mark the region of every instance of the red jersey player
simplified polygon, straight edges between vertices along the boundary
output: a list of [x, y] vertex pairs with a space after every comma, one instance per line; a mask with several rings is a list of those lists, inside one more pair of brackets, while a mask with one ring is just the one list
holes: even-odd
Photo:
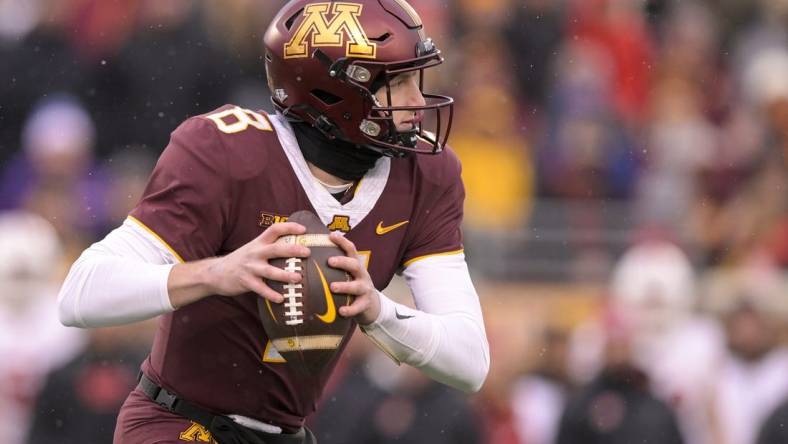
[[[352, 305], [340, 308], [340, 315], [355, 318], [364, 333], [396, 360], [422, 369], [429, 377], [467, 391], [479, 390], [489, 367], [489, 353], [479, 304], [464, 259], [460, 227], [464, 194], [459, 161], [446, 144], [451, 120], [452, 98], [423, 93], [423, 71], [443, 62], [440, 53], [425, 34], [418, 14], [403, 0], [358, 0], [354, 2], [314, 2], [298, 0], [285, 4], [265, 34], [267, 75], [277, 113], [271, 115], [230, 105], [188, 120], [175, 130], [152, 175], [143, 198], [122, 226], [86, 250], [72, 267], [59, 296], [61, 322], [67, 325], [89, 327], [123, 324], [162, 315], [149, 359], [143, 363], [140, 383], [121, 409], [115, 434], [115, 443], [184, 442], [314, 443], [302, 422], [314, 409], [330, 368], [314, 382], [288, 368], [265, 335], [257, 310], [258, 297], [281, 303], [283, 297], [264, 284], [264, 278], [297, 283], [301, 276], [269, 265], [270, 258], [309, 256], [304, 246], [273, 244], [282, 235], [303, 233], [304, 227], [283, 220], [296, 211], [310, 209], [333, 231], [331, 238], [350, 257], [333, 257], [329, 265], [346, 270], [354, 279], [332, 284], [332, 291], [355, 296]], [[396, 272], [402, 272], [411, 289], [418, 310], [399, 305], [381, 293]]]

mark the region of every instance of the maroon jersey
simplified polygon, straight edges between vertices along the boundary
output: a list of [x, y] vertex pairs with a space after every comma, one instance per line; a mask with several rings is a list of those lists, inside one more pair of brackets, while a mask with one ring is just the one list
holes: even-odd
[[[183, 262], [227, 254], [255, 238], [268, 226], [299, 210], [313, 210], [330, 229], [343, 231], [358, 249], [378, 290], [386, 287], [396, 271], [419, 257], [461, 251], [462, 187], [459, 161], [450, 150], [436, 156], [413, 156], [401, 159], [381, 158], [359, 183], [352, 198], [343, 205], [312, 178], [289, 125], [281, 118], [226, 105], [215, 112], [189, 119], [172, 133], [171, 141], [159, 159], [141, 203], [130, 213], [168, 244]], [[236, 297], [211, 296], [162, 316], [149, 359], [142, 365], [145, 372], [163, 387], [196, 404], [216, 413], [239, 414], [294, 430], [303, 425], [303, 418], [313, 411], [332, 366], [315, 379], [289, 371], [268, 340], [257, 313], [256, 294], [247, 294]]]

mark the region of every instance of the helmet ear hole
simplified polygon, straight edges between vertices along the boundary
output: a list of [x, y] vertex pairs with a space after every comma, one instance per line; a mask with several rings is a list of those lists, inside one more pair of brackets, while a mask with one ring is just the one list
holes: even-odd
[[313, 89], [310, 93], [319, 100], [325, 104], [329, 106], [334, 105], [344, 100], [340, 97], [326, 91], [318, 89]]
[[370, 37], [369, 40], [375, 42], [380, 43], [384, 42], [390, 38], [392, 34], [388, 32], [387, 32], [377, 37]]
[[297, 17], [303, 13], [304, 8], [301, 8], [294, 14], [286, 20], [285, 24], [284, 24], [287, 30], [290, 31]]

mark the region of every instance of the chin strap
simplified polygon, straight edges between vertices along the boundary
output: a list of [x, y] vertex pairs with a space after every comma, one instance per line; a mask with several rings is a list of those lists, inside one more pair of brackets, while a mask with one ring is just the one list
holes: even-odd
[[[325, 115], [321, 114], [315, 109], [307, 104], [297, 104], [284, 108], [277, 106], [277, 108], [290, 123], [302, 123], [309, 124], [314, 128], [321, 132], [327, 139], [332, 140], [338, 139], [342, 141], [341, 132], [338, 127], [329, 120]], [[315, 121], [311, 124], [292, 111], [303, 111]]]
[[407, 147], [412, 148], [416, 147], [418, 140], [419, 131], [417, 128], [413, 128], [405, 132], [395, 131], [394, 141], [396, 144], [400, 144]]

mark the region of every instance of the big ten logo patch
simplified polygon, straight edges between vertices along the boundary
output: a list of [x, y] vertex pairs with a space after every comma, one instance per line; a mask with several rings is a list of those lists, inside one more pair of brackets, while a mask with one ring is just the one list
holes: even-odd
[[331, 231], [340, 231], [344, 233], [348, 233], [351, 229], [349, 221], [349, 216], [341, 215], [334, 215], [331, 223], [326, 226]]
[[205, 443], [218, 444], [212, 437], [211, 433], [202, 426], [196, 423], [192, 422], [188, 429], [181, 433], [180, 433], [179, 437], [180, 441]]
[[[331, 231], [340, 231], [347, 234], [351, 229], [350, 222], [349, 223], [350, 217], [345, 215], [334, 215], [331, 222], [326, 227]], [[261, 228], [266, 229], [276, 223], [287, 222], [288, 218], [287, 216], [280, 215], [273, 213], [261, 212], [259, 217], [258, 224]]]
[[[377, 44], [370, 41], [359, 20], [364, 5], [356, 3], [336, 2], [321, 2], [305, 6], [303, 14], [304, 18], [296, 30], [291, 40], [284, 45], [284, 58], [300, 58], [307, 57], [314, 51], [308, 47], [338, 47], [345, 46], [346, 56], [372, 59], [376, 57]], [[329, 10], [332, 15], [331, 19], [327, 20]]]
[[286, 222], [288, 218], [287, 216], [279, 215], [272, 213], [261, 212], [260, 217], [258, 225], [263, 228], [267, 228], [275, 223]]

